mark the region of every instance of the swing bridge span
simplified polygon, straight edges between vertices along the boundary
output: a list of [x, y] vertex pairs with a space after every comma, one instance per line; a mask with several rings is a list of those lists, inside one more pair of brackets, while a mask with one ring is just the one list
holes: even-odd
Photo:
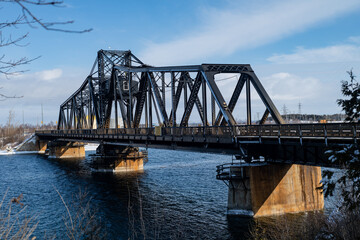
[[[255, 73], [249, 64], [205, 64], [199, 65], [155, 67], [145, 64], [129, 51], [100, 50], [89, 75], [81, 85], [60, 107], [57, 130], [40, 130], [35, 133], [41, 139], [49, 141], [58, 140], [73, 142], [92, 142], [171, 149], [225, 153], [238, 155], [249, 162], [259, 159], [269, 162], [296, 163], [307, 165], [330, 166], [324, 153], [329, 147], [356, 143], [360, 138], [360, 124], [354, 123], [286, 124]], [[227, 102], [217, 83], [217, 76], [223, 74], [227, 76], [232, 73], [237, 79], [231, 89], [233, 93]], [[255, 90], [264, 105], [264, 112], [260, 120], [255, 123], [251, 118], [251, 87]], [[238, 125], [233, 114], [241, 92], [245, 92], [246, 106], [246, 124]], [[269, 125], [268, 116], [271, 115], [273, 123]], [[195, 125], [190, 122], [201, 122]]]

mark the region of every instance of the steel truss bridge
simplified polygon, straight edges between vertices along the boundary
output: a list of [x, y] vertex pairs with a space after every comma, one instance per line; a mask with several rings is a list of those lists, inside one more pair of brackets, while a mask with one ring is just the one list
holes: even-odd
[[[259, 80], [249, 64], [208, 64], [184, 66], [153, 67], [145, 64], [129, 51], [99, 50], [97, 56], [89, 75], [82, 84], [60, 107], [57, 130], [35, 132], [41, 139], [94, 142], [104, 142], [137, 146], [221, 152], [241, 155], [248, 161], [261, 158], [266, 161], [287, 162], [326, 166], [327, 162], [324, 155], [325, 149], [330, 146], [355, 143], [360, 137], [360, 125], [351, 123], [333, 124], [286, 124]], [[260, 120], [255, 125], [251, 118], [251, 86], [254, 89], [264, 104], [264, 112]], [[232, 115], [244, 87], [246, 103], [246, 124], [240, 125]], [[229, 99], [227, 102], [219, 87], [218, 81], [234, 78], [232, 89], [232, 93], [228, 94], [229, 87], [225, 90]], [[275, 124], [265, 124], [270, 114]]]

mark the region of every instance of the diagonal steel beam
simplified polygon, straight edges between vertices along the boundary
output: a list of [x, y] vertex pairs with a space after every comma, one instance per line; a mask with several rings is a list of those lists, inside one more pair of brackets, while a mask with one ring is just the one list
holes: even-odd
[[269, 115], [269, 113], [270, 113], [268, 109], [266, 109], [259, 123], [261, 125], [263, 125], [267, 119]]
[[284, 124], [285, 122], [267, 93], [259, 80], [254, 72], [249, 72], [245, 73], [248, 74], [252, 83], [258, 94], [262, 100], [266, 107], [277, 124]]
[[176, 112], [180, 99], [182, 91], [184, 88], [184, 81], [185, 81], [184, 77], [184, 73], [181, 73], [176, 91], [174, 98], [174, 109], [172, 109], [170, 113], [170, 117], [169, 122], [172, 123], [173, 111], [176, 115]]
[[[196, 96], [195, 102], [199, 115], [201, 119], [201, 122], [204, 122], [203, 112], [203, 108], [201, 104], [200, 100], [198, 96]], [[193, 87], [194, 83], [193, 85], [193, 81], [192, 79], [189, 75], [188, 73], [187, 76], [188, 80], [187, 81], [190, 92], [192, 91]]]
[[98, 108], [98, 100], [95, 94], [94, 88], [93, 84], [92, 79], [91, 77], [88, 77], [89, 90], [93, 105], [93, 106], [95, 113], [96, 121], [97, 125], [99, 124], [100, 120], [100, 116]]
[[[229, 102], [228, 109], [229, 107], [230, 112], [233, 112], [244, 85], [246, 81], [246, 76], [245, 74], [241, 74], [238, 81], [231, 98]], [[221, 111], [219, 111], [215, 123], [215, 125], [219, 125], [220, 121], [221, 122], [221, 126], [225, 124], [225, 120], [223, 120], [223, 116]]]
[[139, 92], [137, 96], [137, 101], [136, 105], [134, 118], [133, 122], [133, 126], [134, 128], [138, 128], [140, 123], [141, 117], [143, 111], [144, 105], [146, 99], [148, 83], [147, 80], [145, 73], [142, 73], [139, 85]]
[[223, 97], [221, 93], [214, 80], [214, 76], [215, 72], [205, 72], [201, 71], [201, 73], [206, 81], [211, 93], [214, 97], [217, 104], [225, 119], [229, 126], [233, 126], [237, 124]]
[[198, 96], [198, 92], [199, 92], [202, 81], [202, 76], [200, 72], [199, 72], [196, 77], [195, 80], [193, 87], [192, 87], [188, 102], [187, 102], [181, 122], [180, 123], [181, 128], [182, 127], [184, 127], [188, 125], [188, 121], [192, 111], [194, 104], [195, 103]]
[[163, 121], [163, 123], [166, 127], [170, 125], [169, 122], [165, 107], [164, 107], [162, 98], [161, 97], [160, 93], [159, 88], [154, 78], [153, 73], [151, 73], [147, 72], [148, 79], [155, 95], [155, 99], [159, 108]]

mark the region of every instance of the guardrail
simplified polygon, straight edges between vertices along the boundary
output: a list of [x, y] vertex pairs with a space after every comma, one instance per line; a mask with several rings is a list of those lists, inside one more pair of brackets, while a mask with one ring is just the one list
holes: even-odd
[[229, 127], [230, 126], [182, 127], [161, 127], [161, 131], [159, 133], [155, 133], [155, 128], [132, 128], [110, 129], [81, 129], [59, 130], [39, 130], [35, 132], [38, 134], [52, 134], [56, 135], [79, 134], [86, 134], [90, 135], [97, 134], [126, 135], [163, 135], [184, 136], [188, 135], [193, 136], [199, 135], [204, 136], [218, 136], [241, 137], [287, 137], [310, 138], [360, 138], [360, 124], [356, 123], [334, 123], [332, 124], [293, 124], [271, 125], [240, 125]]

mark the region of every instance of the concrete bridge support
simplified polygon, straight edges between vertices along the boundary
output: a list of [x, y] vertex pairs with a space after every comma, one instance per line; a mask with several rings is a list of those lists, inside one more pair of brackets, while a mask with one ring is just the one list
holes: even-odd
[[39, 154], [45, 154], [45, 152], [47, 148], [48, 141], [37, 140], [36, 143], [36, 150], [40, 151], [39, 152]]
[[49, 158], [65, 159], [68, 158], [84, 158], [85, 156], [85, 151], [84, 144], [80, 142], [74, 142], [56, 141], [52, 141], [47, 144], [47, 149], [49, 154]]
[[143, 171], [144, 163], [148, 162], [147, 161], [147, 151], [139, 151], [139, 148], [121, 145], [104, 144], [100, 144], [96, 151], [96, 154], [92, 156], [94, 160], [93, 163], [93, 169], [100, 171], [123, 172], [139, 172]]
[[293, 164], [277, 164], [275, 165], [245, 166], [233, 166], [230, 170], [232, 177], [229, 181], [228, 204], [228, 214], [235, 214], [252, 216], [257, 217], [275, 215], [286, 213], [292, 213], [317, 210], [323, 209], [324, 205], [323, 195], [319, 189], [321, 177], [321, 167], [308, 166]]

